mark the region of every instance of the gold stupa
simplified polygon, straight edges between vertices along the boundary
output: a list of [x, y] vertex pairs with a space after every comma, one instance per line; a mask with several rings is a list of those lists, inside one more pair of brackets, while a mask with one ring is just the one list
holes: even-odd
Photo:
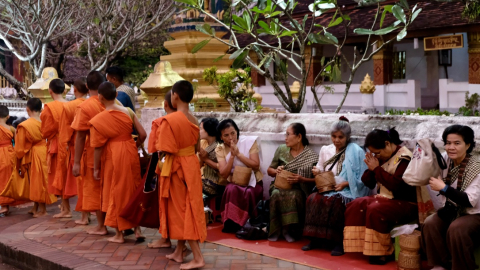
[[[47, 103], [53, 100], [50, 95], [48, 91], [49, 87], [49, 84], [51, 80], [59, 78], [56, 69], [52, 67], [46, 67], [42, 72], [42, 76], [34, 83], [28, 88], [28, 89], [33, 96], [40, 99], [43, 103]], [[65, 86], [65, 90], [64, 95], [70, 90], [70, 86], [66, 84]]]
[[148, 101], [144, 107], [151, 108], [163, 108], [163, 104], [164, 98], [166, 93], [171, 90], [172, 86], [179, 80], [185, 80], [177, 72], [173, 71], [170, 62], [166, 61], [161, 61], [156, 64], [154, 68], [154, 72], [150, 74], [146, 81], [139, 88], [144, 91], [148, 97]]

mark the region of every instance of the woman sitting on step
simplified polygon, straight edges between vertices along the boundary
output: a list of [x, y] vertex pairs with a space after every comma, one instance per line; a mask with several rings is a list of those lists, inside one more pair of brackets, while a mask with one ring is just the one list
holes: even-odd
[[336, 186], [333, 191], [328, 191], [322, 194], [318, 190], [309, 196], [306, 203], [306, 220], [303, 235], [311, 239], [310, 243], [301, 249], [307, 251], [316, 248], [320, 248], [326, 241], [330, 241], [331, 246], [334, 247], [331, 256], [339, 256], [344, 254], [343, 245], [343, 233], [344, 229], [346, 204], [357, 198], [370, 195], [370, 189], [365, 186], [361, 180], [363, 174], [367, 167], [364, 161], [365, 156], [365, 152], [361, 147], [354, 143], [350, 142], [351, 128], [348, 119], [342, 116], [339, 120], [332, 125], [330, 129], [332, 144], [322, 147], [320, 151], [318, 163], [314, 169], [312, 174], [317, 175], [327, 171], [331, 171], [335, 177]]
[[402, 142], [397, 131], [393, 128], [386, 131], [376, 129], [369, 133], [365, 140], [365, 148], [369, 150], [365, 156], [365, 162], [368, 167], [362, 177], [362, 182], [372, 190], [377, 186], [379, 190], [378, 195], [359, 198], [348, 204], [345, 213], [344, 246], [344, 252], [361, 252], [370, 257], [370, 264], [383, 265], [393, 258], [394, 249], [390, 235], [390, 231], [396, 226], [406, 224], [418, 219], [416, 188], [405, 183], [402, 177], [412, 157], [412, 153], [405, 147], [399, 146]]
[[439, 209], [437, 213], [428, 217], [422, 227], [422, 245], [427, 257], [429, 265], [435, 267], [432, 269], [472, 270], [477, 268], [473, 251], [479, 246], [480, 234], [480, 161], [478, 155], [472, 155], [472, 151], [475, 147], [474, 132], [469, 126], [454, 125], [445, 129], [442, 136], [445, 146], [446, 153], [444, 157], [448, 165], [448, 169], [444, 170], [441, 178], [430, 178], [430, 186], [432, 190], [439, 191], [444, 208]]
[[240, 136], [240, 132], [238, 127], [232, 119], [227, 119], [220, 122], [217, 128], [217, 133], [221, 142], [215, 150], [219, 166], [220, 176], [224, 178], [230, 183], [226, 185], [222, 199], [221, 208], [221, 215], [224, 226], [223, 232], [234, 233], [240, 229], [255, 212], [255, 208], [258, 203], [263, 197], [263, 175], [260, 171], [261, 155], [257, 136]]
[[222, 183], [218, 171], [218, 163], [215, 151], [218, 144], [217, 140], [216, 131], [219, 121], [215, 118], [203, 118], [200, 123], [200, 150], [198, 154], [200, 162], [202, 176], [203, 188], [203, 194], [209, 197], [222, 196], [226, 183]]
[[318, 155], [308, 146], [309, 142], [306, 136], [306, 130], [303, 124], [299, 123], [293, 123], [287, 128], [285, 136], [285, 144], [278, 146], [271, 164], [267, 172], [271, 177], [275, 177], [284, 170], [294, 174], [285, 179], [290, 189], [280, 188], [273, 182], [270, 188], [270, 220], [269, 241], [277, 241], [281, 234], [289, 242], [293, 242], [300, 238], [304, 222], [305, 214], [305, 202], [306, 198], [313, 190], [315, 180], [311, 170], [318, 160]]

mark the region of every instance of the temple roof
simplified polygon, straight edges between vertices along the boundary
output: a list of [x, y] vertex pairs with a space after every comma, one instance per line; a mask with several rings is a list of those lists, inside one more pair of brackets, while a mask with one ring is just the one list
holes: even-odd
[[[407, 38], [435, 36], [436, 35], [472, 31], [480, 31], [480, 21], [470, 22], [466, 19], [462, 19], [462, 12], [465, 5], [461, 2], [440, 2], [429, 0], [414, 0], [409, 2], [411, 9], [417, 4], [422, 11], [407, 31]], [[361, 7], [353, 0], [338, 0], [338, 4], [342, 6], [343, 12], [351, 17], [352, 22], [349, 28], [347, 43], [364, 42], [367, 36], [359, 36], [353, 33], [353, 29], [358, 28], [370, 28], [373, 23], [377, 9], [376, 5]], [[293, 17], [301, 21], [306, 14], [311, 14], [307, 6], [314, 1], [310, 0], [300, 0]], [[333, 16], [334, 11], [330, 11], [315, 19], [315, 24], [327, 25]], [[328, 31], [339, 38], [344, 37], [344, 27], [340, 25], [330, 28]], [[237, 38], [242, 47], [254, 41], [249, 35], [242, 35]], [[384, 27], [388, 26], [397, 20], [392, 14], [388, 14], [384, 22]], [[391, 4], [395, 3], [395, 1], [384, 1], [381, 5]], [[277, 39], [268, 39], [269, 44], [275, 44]], [[288, 43], [290, 38], [284, 37], [281, 42]], [[307, 27], [311, 26], [312, 21], [311, 19], [306, 22]], [[375, 28], [378, 29], [378, 20]], [[391, 36], [397, 35], [393, 32]]]

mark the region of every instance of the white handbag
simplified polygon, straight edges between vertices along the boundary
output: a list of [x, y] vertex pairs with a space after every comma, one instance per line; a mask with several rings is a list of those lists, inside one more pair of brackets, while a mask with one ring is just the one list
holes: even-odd
[[413, 153], [413, 156], [406, 170], [403, 175], [403, 180], [408, 184], [412, 186], [423, 186], [428, 185], [431, 177], [439, 177], [442, 170], [447, 168], [446, 162], [441, 155], [439, 151], [435, 146], [430, 139], [426, 138], [417, 141], [416, 146]]

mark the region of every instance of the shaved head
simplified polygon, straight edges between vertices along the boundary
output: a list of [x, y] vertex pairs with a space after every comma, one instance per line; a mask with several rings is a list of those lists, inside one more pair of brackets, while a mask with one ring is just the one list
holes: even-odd
[[98, 89], [98, 94], [102, 95], [105, 99], [109, 101], [114, 100], [117, 96], [117, 92], [115, 87], [113, 83], [109, 82], [104, 82], [102, 83], [101, 83]]

